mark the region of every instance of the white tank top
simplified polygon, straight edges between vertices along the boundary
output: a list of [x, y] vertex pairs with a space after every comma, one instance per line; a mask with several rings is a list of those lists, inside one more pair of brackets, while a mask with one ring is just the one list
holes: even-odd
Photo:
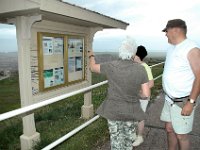
[[193, 84], [194, 79], [194, 75], [191, 68], [188, 60], [187, 57], [188, 52], [192, 49], [196, 47], [199, 47], [195, 43], [188, 39], [185, 40], [179, 44], [171, 47], [167, 52], [167, 54], [164, 69], [162, 80], [163, 88], [164, 90], [169, 96], [177, 98], [186, 96], [190, 94]]

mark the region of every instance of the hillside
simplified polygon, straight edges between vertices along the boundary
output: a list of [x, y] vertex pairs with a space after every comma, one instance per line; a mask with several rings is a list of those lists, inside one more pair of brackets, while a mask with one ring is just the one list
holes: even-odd
[[[7, 70], [14, 71], [18, 70], [18, 59], [17, 52], [1, 53], [0, 51], [0, 71], [3, 70]], [[114, 52], [95, 52], [96, 57], [95, 58], [97, 63], [101, 63], [109, 61], [116, 60], [118, 59], [118, 53]], [[149, 53], [147, 60], [147, 61], [151, 59], [160, 61], [161, 60], [162, 62], [165, 58], [165, 53], [159, 52], [151, 52], [153, 53]]]
[[[97, 63], [101, 63], [109, 61], [116, 60], [118, 59], [118, 53], [116, 52], [95, 52], [95, 56], [96, 54], [95, 58]], [[149, 52], [148, 56], [146, 57], [144, 61], [149, 62], [161, 62], [165, 60], [166, 53], [164, 52]]]
[[18, 59], [17, 52], [11, 52], [7, 53], [0, 53], [0, 70], [10, 70], [14, 71], [18, 70]]
[[113, 52], [114, 53], [109, 52], [105, 53], [106, 52], [103, 53], [99, 52], [95, 52], [95, 59], [97, 63], [101, 63], [109, 61], [117, 60], [118, 58], [118, 54]]
[[[17, 52], [1, 53], [0, 51], [0, 71], [3, 70], [7, 70], [14, 71], [18, 70], [18, 59]], [[116, 54], [108, 53], [100, 53], [96, 54], [95, 52], [96, 56], [96, 60], [98, 63], [107, 62], [105, 61], [110, 61], [118, 59], [118, 56]]]

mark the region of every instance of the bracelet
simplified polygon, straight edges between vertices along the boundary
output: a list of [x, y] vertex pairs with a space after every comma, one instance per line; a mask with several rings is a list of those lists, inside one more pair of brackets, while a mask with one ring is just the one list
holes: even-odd
[[90, 59], [92, 57], [96, 57], [94, 55], [90, 55], [89, 58]]

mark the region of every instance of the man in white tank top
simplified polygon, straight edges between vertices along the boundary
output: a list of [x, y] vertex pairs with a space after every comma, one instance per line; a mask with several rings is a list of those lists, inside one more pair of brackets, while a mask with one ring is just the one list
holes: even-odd
[[200, 93], [200, 50], [196, 44], [188, 39], [187, 39], [186, 35], [187, 31], [187, 27], [185, 21], [178, 19], [173, 20], [169, 20], [166, 26], [162, 31], [165, 32], [168, 39], [168, 43], [172, 45], [167, 52], [163, 75], [163, 87], [165, 94], [166, 92], [165, 99], [165, 103], [161, 115], [161, 120], [165, 122], [165, 124], [168, 140], [168, 150], [175, 150], [179, 147], [182, 150], [190, 150], [190, 145], [188, 133], [192, 131], [193, 119], [194, 117], [195, 103]]

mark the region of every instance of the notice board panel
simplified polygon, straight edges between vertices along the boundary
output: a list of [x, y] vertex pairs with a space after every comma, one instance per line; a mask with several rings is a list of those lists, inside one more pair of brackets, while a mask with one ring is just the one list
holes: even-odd
[[84, 59], [84, 38], [73, 36], [69, 36], [67, 40], [68, 46], [68, 79], [69, 83], [72, 82], [77, 81], [84, 80], [84, 68], [85, 64]]
[[63, 86], [67, 86], [71, 84], [83, 81], [85, 78], [85, 59], [84, 41], [84, 37], [78, 36], [73, 36], [69, 35], [61, 34], [48, 33], [38, 32], [38, 52], [39, 80], [39, 90], [42, 91]]

